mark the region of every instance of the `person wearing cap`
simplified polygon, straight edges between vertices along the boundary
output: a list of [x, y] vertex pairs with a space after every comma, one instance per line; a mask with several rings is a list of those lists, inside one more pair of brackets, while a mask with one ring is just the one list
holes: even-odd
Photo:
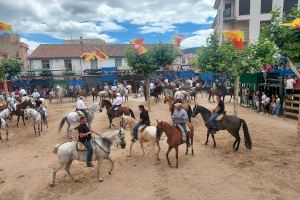
[[116, 96], [116, 98], [112, 104], [112, 106], [110, 110], [111, 115], [113, 116], [115, 108], [120, 107], [123, 102], [123, 99], [121, 95], [119, 94], [121, 93], [117, 93]]
[[133, 128], [132, 133], [133, 138], [132, 139], [131, 141], [134, 142], [137, 140], [138, 132], [139, 127], [146, 125], [144, 126], [150, 126], [150, 119], [148, 111], [147, 111], [143, 105], [139, 105], [140, 116], [140, 120], [137, 125]]
[[210, 118], [210, 121], [209, 122], [213, 132], [215, 133], [217, 128], [216, 121], [219, 115], [221, 115], [225, 110], [224, 102], [222, 101], [221, 96], [217, 96], [218, 105], [217, 106], [214, 110], [213, 108], [213, 112]]
[[84, 97], [80, 96], [76, 103], [76, 111], [82, 111], [86, 117], [88, 117], [88, 113], [86, 111], [87, 108], [83, 100], [83, 98]]
[[36, 100], [36, 99], [40, 97], [40, 95], [38, 91], [36, 90], [38, 89], [34, 89], [34, 91], [31, 96]]
[[179, 90], [179, 88], [174, 89], [177, 91], [174, 93], [174, 97], [175, 103], [182, 103], [183, 98], [184, 96], [182, 92], [182, 91]]
[[187, 112], [182, 108], [182, 104], [181, 103], [177, 103], [173, 106], [175, 106], [175, 109], [172, 115], [172, 119], [173, 123], [174, 126], [178, 126], [182, 127], [186, 135], [186, 143], [188, 147], [190, 146], [189, 137], [189, 133], [187, 128], [188, 116]]

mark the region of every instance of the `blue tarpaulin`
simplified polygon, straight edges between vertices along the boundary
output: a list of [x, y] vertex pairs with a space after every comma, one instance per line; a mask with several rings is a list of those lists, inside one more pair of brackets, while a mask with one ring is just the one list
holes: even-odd
[[214, 73], [212, 72], [205, 72], [207, 73], [202, 73], [200, 76], [203, 81], [212, 81], [214, 77]]

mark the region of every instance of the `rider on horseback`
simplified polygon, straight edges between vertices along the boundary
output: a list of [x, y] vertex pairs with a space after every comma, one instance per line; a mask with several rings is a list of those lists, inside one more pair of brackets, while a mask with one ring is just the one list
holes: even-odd
[[76, 111], [81, 111], [84, 115], [85, 116], [88, 118], [88, 114], [86, 110], [87, 108], [84, 102], [83, 103], [83, 98], [82, 95], [76, 103]]
[[188, 118], [187, 112], [182, 108], [182, 104], [181, 103], [177, 103], [174, 105], [176, 108], [172, 116], [173, 124], [174, 126], [178, 126], [182, 128], [186, 135], [186, 143], [188, 147], [190, 146], [189, 137], [189, 132], [187, 128], [187, 124]]
[[121, 93], [117, 93], [116, 96], [116, 98], [112, 104], [112, 106], [110, 110], [111, 117], [112, 116], [114, 116], [114, 111], [117, 107], [121, 107], [122, 102], [123, 104], [123, 99], [120, 94]]
[[79, 135], [78, 140], [79, 141], [82, 143], [83, 143], [87, 150], [87, 164], [86, 162], [87, 167], [93, 167], [92, 160], [93, 151], [93, 147], [91, 143], [91, 139], [92, 139], [91, 135], [92, 133], [86, 123], [87, 123], [87, 118], [85, 117], [81, 117], [80, 120], [80, 125], [78, 127], [78, 131]]
[[214, 110], [213, 108], [213, 112], [210, 118], [209, 123], [211, 127], [213, 133], [215, 133], [217, 128], [216, 119], [217, 121], [218, 116], [224, 113], [225, 109], [224, 103], [221, 98], [221, 96], [217, 96], [218, 105], [217, 106]]
[[148, 111], [147, 111], [143, 105], [139, 105], [139, 109], [141, 113], [140, 114], [140, 120], [138, 124], [134, 127], [132, 131], [133, 139], [130, 141], [135, 142], [137, 139], [139, 126], [140, 127], [144, 125], [146, 126], [150, 126], [150, 120]]

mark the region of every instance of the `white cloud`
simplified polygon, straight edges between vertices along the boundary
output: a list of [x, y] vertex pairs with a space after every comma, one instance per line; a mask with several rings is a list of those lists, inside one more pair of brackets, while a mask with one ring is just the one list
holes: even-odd
[[20, 41], [26, 43], [29, 47], [29, 54], [30, 54], [42, 43], [35, 41], [29, 40], [25, 38], [20, 38]]
[[148, 33], [163, 33], [175, 30], [177, 24], [189, 23], [200, 24], [211, 23], [207, 21], [209, 17], [214, 17], [215, 11], [213, 8], [214, 1], [212, 0], [154, 0], [133, 0], [129, 1], [121, 0], [91, 0], [87, 1], [81, 0], [73, 1], [75, 0], [30, 0], [14, 1], [0, 0], [0, 19], [13, 25], [13, 29], [22, 34], [33, 33], [43, 33], [55, 37], [63, 39], [74, 37], [93, 35], [98, 36], [107, 37], [109, 41], [116, 41], [116, 39], [110, 37], [108, 32], [125, 30], [119, 23], [129, 23], [139, 26], [139, 32], [143, 34]]
[[205, 30], [201, 30], [195, 31], [193, 36], [185, 38], [181, 43], [181, 46], [183, 49], [188, 48], [204, 46], [206, 45], [206, 41], [207, 39], [213, 31], [213, 29], [207, 29]]

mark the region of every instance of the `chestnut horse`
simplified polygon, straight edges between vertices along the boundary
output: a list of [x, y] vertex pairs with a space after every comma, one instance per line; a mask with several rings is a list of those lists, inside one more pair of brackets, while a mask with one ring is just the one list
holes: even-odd
[[109, 128], [112, 126], [116, 127], [115, 126], [112, 122], [113, 118], [120, 117], [124, 114], [125, 115], [129, 116], [130, 115], [135, 119], [134, 113], [133, 112], [130, 108], [126, 107], [120, 107], [116, 110], [113, 111], [113, 114], [110, 109], [111, 109], [112, 105], [110, 101], [106, 99], [102, 99], [101, 104], [101, 108], [105, 107], [107, 111], [107, 117], [108, 115], [110, 125]]
[[[156, 133], [157, 139], [158, 140], [160, 140], [162, 134], [164, 131], [168, 139], [167, 140], [168, 146], [169, 144], [168, 150], [166, 154], [167, 160], [170, 168], [171, 167], [172, 167], [168, 156], [170, 152], [173, 148], [176, 150], [176, 168], [178, 168], [178, 149], [179, 145], [186, 143], [183, 140], [181, 130], [178, 128], [173, 126], [166, 122], [160, 121], [162, 122], [158, 122], [157, 120], [157, 125], [156, 130], [157, 128], [157, 135]], [[188, 122], [187, 125], [190, 130], [190, 139], [192, 151], [192, 155], [194, 155], [193, 144], [194, 128], [191, 122]], [[186, 156], [188, 153], [188, 146], [186, 146]]]
[[[164, 104], [166, 104], [168, 101], [169, 107], [171, 114], [172, 115], [174, 111], [174, 104], [175, 100], [170, 96], [165, 96], [164, 100]], [[182, 108], [187, 112], [188, 116], [189, 122], [191, 122], [192, 113], [192, 109], [190, 105], [187, 103], [182, 103]]]

